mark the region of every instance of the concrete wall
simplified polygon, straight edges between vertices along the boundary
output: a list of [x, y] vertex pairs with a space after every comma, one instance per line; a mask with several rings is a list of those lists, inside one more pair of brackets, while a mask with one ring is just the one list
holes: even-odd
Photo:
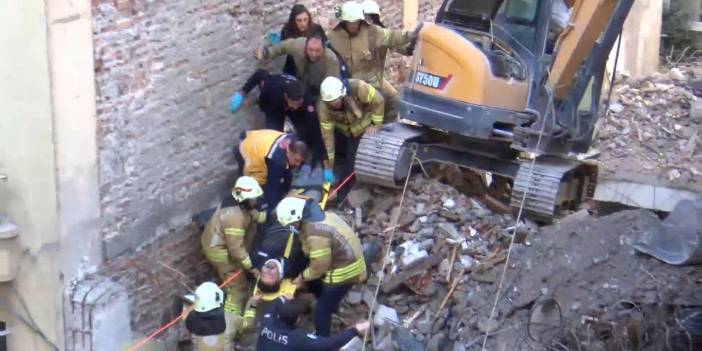
[[[19, 275], [15, 281], [10, 283], [0, 283], [0, 319], [8, 321], [8, 326], [12, 331], [8, 338], [10, 350], [53, 350], [51, 344], [61, 346], [63, 342], [62, 323], [62, 286], [60, 274], [60, 235], [57, 229], [58, 220], [55, 169], [57, 165], [55, 157], [50, 84], [46, 10], [44, 1], [1, 1], [0, 6], [0, 63], [0, 144], [0, 168], [9, 178], [0, 196], [0, 211], [6, 211], [20, 228], [19, 238], [23, 251]], [[35, 323], [31, 328], [19, 319]], [[20, 300], [26, 302], [26, 310]]]
[[[659, 0], [636, 0], [624, 25], [623, 29], [622, 44], [620, 50], [617, 71], [621, 73], [625, 73], [635, 77], [647, 76], [657, 71], [659, 64], [660, 40], [662, 23], [663, 3]], [[608, 67], [609, 72], [613, 71], [617, 44], [615, 43], [610, 56]]]

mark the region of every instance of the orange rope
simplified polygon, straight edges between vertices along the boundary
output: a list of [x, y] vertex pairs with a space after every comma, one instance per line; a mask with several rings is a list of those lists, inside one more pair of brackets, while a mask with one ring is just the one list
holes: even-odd
[[349, 175], [335, 188], [330, 192], [329, 197], [330, 197], [335, 194], [347, 183], [355, 176], [355, 171]]
[[[164, 331], [176, 324], [180, 320], [188, 314], [194, 307], [192, 305], [187, 308], [177, 317], [168, 323], [161, 327], [139, 342], [126, 351], [135, 351], [139, 349], [147, 344], [153, 339]], [[243, 270], [239, 270], [232, 275], [220, 284], [219, 287], [223, 288], [230, 283], [235, 279], [241, 274]]]

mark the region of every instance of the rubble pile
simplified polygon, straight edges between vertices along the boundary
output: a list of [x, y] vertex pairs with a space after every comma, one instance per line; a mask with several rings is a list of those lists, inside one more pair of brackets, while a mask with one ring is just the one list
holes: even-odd
[[[425, 350], [446, 350], [451, 344], [468, 345], [481, 329], [492, 328], [486, 324], [485, 318], [464, 313], [476, 289], [488, 291], [493, 289], [475, 286], [478, 281], [493, 283], [495, 278], [481, 273], [505, 260], [504, 249], [515, 231], [514, 220], [510, 214], [495, 214], [480, 201], [462, 194], [449, 185], [416, 174], [410, 181], [402, 210], [399, 206], [401, 192], [380, 188], [363, 188], [355, 190], [349, 195], [349, 202], [354, 210], [347, 213], [347, 220], [355, 225], [365, 243], [376, 241], [385, 242], [393, 229], [394, 219], [399, 212], [399, 218], [384, 274], [372, 275], [367, 284], [355, 288], [349, 293], [342, 314], [346, 323], [367, 315], [377, 284], [381, 284], [374, 323], [381, 331], [374, 336], [376, 350], [412, 349]], [[536, 226], [521, 225], [516, 231], [520, 242], [531, 232], [535, 232]], [[382, 252], [369, 269], [378, 273], [382, 263]]]
[[626, 177], [637, 174], [643, 174], [671, 185], [702, 184], [702, 127], [702, 114], [696, 113], [693, 105], [699, 104], [700, 97], [696, 97], [694, 93], [701, 94], [694, 88], [702, 76], [699, 65], [674, 67], [667, 73], [658, 73], [646, 78], [626, 78], [616, 83], [613, 89], [612, 98], [607, 114], [601, 119], [594, 146], [601, 152], [600, 158], [603, 172]]
[[[674, 267], [635, 252], [631, 245], [632, 239], [659, 219], [651, 212], [643, 210], [620, 212], [607, 217], [595, 218], [583, 210], [570, 215], [555, 225], [539, 228], [532, 224], [523, 223], [516, 228], [511, 215], [493, 213], [480, 201], [460, 193], [451, 186], [417, 174], [411, 179], [402, 209], [398, 208], [401, 192], [378, 188], [364, 188], [352, 191], [349, 201], [353, 210], [345, 214], [350, 223], [354, 223], [365, 244], [373, 242], [387, 242], [392, 230], [394, 216], [400, 214], [385, 270], [381, 272], [382, 253], [371, 266], [372, 273], [367, 283], [354, 287], [343, 303], [337, 321], [345, 326], [366, 317], [379, 284], [371, 347], [365, 350], [480, 350], [486, 331], [490, 333], [486, 347], [491, 350], [534, 350], [549, 349], [594, 350], [617, 349], [656, 350], [667, 345], [687, 345], [689, 331], [680, 331], [688, 315], [700, 317], [702, 311], [689, 307], [702, 306], [702, 272], [696, 267]], [[494, 305], [510, 239], [516, 235], [493, 320], [489, 318]], [[360, 350], [360, 342], [343, 350]]]

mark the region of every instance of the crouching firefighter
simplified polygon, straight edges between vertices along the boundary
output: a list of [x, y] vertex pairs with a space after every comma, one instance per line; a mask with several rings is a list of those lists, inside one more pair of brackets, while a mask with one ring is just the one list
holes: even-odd
[[271, 303], [267, 309], [261, 321], [256, 351], [326, 351], [337, 350], [357, 336], [363, 335], [370, 326], [369, 321], [364, 321], [332, 337], [327, 337], [311, 334], [305, 330], [296, 326], [306, 309], [304, 304], [295, 300], [289, 300], [284, 297], [280, 297]]
[[299, 232], [303, 252], [309, 259], [309, 265], [293, 282], [299, 287], [306, 285], [318, 298], [314, 314], [314, 320], [317, 336], [330, 336], [332, 314], [336, 313], [341, 301], [355, 283], [363, 282], [367, 278], [366, 266], [360, 240], [351, 227], [336, 214], [330, 211], [324, 212], [314, 200], [297, 197], [287, 197], [281, 201], [276, 210], [277, 220], [284, 226], [289, 226], [291, 231]]
[[225, 339], [224, 334], [226, 327], [223, 305], [224, 301], [224, 293], [215, 283], [209, 282], [205, 282], [198, 287], [195, 292], [194, 309], [185, 316], [186, 329], [191, 333], [194, 351], [225, 351]]
[[[248, 252], [254, 238], [256, 224], [265, 222], [265, 212], [256, 211], [256, 200], [262, 196], [263, 191], [254, 178], [242, 176], [236, 182], [231, 194], [236, 202], [234, 206], [217, 209], [207, 224], [201, 238], [201, 242], [206, 258], [215, 268], [223, 281], [227, 280], [230, 276], [241, 270], [249, 271], [258, 277], [258, 270], [252, 267], [252, 262]], [[226, 323], [225, 346], [227, 351], [233, 350], [233, 340], [243, 321], [242, 314], [243, 307], [248, 297], [246, 275], [242, 273], [232, 280], [225, 288], [227, 294], [224, 306]]]

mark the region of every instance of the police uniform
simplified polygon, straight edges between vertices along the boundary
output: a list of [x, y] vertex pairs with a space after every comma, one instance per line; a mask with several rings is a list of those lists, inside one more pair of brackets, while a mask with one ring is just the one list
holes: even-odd
[[348, 69], [351, 77], [365, 81], [380, 91], [385, 99], [385, 114], [390, 118], [395, 118], [397, 114], [397, 104], [399, 100], [399, 94], [396, 89], [383, 78], [384, 66], [384, 59], [388, 49], [400, 50], [411, 42], [411, 33], [398, 30], [389, 30], [360, 20], [359, 32], [352, 36], [346, 31], [341, 23], [328, 33], [327, 36], [333, 48], [341, 57]]
[[[218, 272], [222, 280], [226, 280], [233, 274], [240, 270], [249, 270], [253, 265], [247, 249], [251, 244], [254, 236], [256, 223], [265, 222], [265, 213], [254, 210], [245, 210], [240, 206], [219, 208], [210, 219], [201, 237], [201, 243], [206, 257]], [[225, 334], [228, 344], [236, 334], [241, 319], [243, 307], [247, 297], [247, 290], [246, 275], [242, 273], [225, 287], [227, 297], [224, 304], [225, 315], [227, 320], [227, 330]]]
[[259, 207], [268, 211], [272, 210], [285, 195], [289, 191], [292, 178], [292, 174], [287, 162], [286, 149], [295, 139], [294, 135], [272, 130], [265, 129], [248, 131], [236, 151], [238, 151], [237, 160], [244, 175], [253, 177], [260, 185], [264, 192], [263, 199], [259, 201]]
[[[359, 238], [350, 226], [335, 213], [326, 211], [322, 221], [314, 222], [303, 222], [300, 231], [300, 237], [303, 252], [309, 257], [309, 265], [300, 276], [306, 282], [321, 280], [322, 284], [321, 289], [315, 292], [318, 297], [314, 318], [316, 333], [321, 336], [329, 336], [331, 327], [331, 317], [338, 309], [340, 303], [353, 284], [365, 281], [367, 275], [362, 246]], [[306, 206], [313, 206], [317, 204], [310, 203]]]
[[319, 126], [317, 122], [317, 116], [315, 102], [311, 94], [306, 93], [303, 99], [302, 106], [295, 110], [290, 109], [287, 105], [285, 98], [285, 87], [296, 77], [285, 75], [273, 75], [262, 69], [258, 69], [245, 83], [242, 90], [247, 95], [257, 86], [260, 91], [258, 102], [258, 106], [265, 116], [266, 129], [276, 130], [282, 132], [284, 128], [285, 117], [289, 117], [298, 135], [312, 150], [313, 157], [312, 166], [325, 159]]
[[[341, 179], [346, 178], [353, 170], [356, 152], [362, 135], [369, 126], [381, 126], [383, 122], [385, 101], [383, 97], [373, 86], [359, 79], [348, 79], [347, 95], [343, 99], [343, 107], [339, 110], [332, 109], [328, 102], [318, 101], [317, 108], [322, 137], [330, 164], [334, 165], [335, 155], [335, 131], [346, 137], [346, 159]], [[342, 190], [341, 195], [345, 194], [344, 189], [351, 188], [347, 186]]]
[[357, 334], [356, 329], [348, 329], [343, 332], [332, 337], [325, 337], [311, 334], [303, 329], [295, 327], [277, 319], [277, 315], [278, 307], [283, 303], [283, 299], [279, 298], [270, 304], [261, 320], [256, 351], [326, 351], [337, 350], [353, 339]]
[[285, 40], [277, 45], [265, 48], [263, 54], [264, 59], [272, 59], [280, 56], [287, 55], [291, 56], [296, 68], [296, 77], [302, 81], [307, 90], [311, 92], [314, 97], [319, 96], [319, 88], [323, 79], [329, 76], [340, 77], [340, 71], [339, 63], [334, 53], [329, 48], [324, 48], [324, 52], [317, 62], [311, 62], [306, 54], [305, 48], [307, 39], [303, 37]]

